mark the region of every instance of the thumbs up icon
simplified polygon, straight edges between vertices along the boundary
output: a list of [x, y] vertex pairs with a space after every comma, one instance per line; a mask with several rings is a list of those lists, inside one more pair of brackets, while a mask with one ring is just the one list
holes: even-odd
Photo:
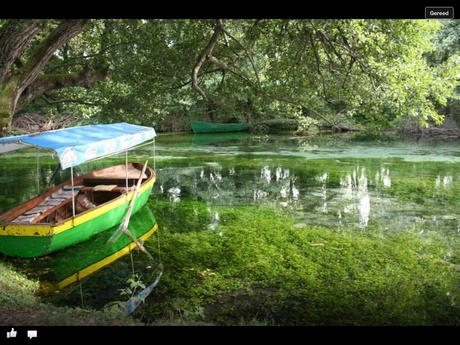
[[13, 327], [11, 331], [12, 332], [7, 332], [7, 338], [11, 338], [16, 337], [17, 333], [16, 330], [15, 332]]

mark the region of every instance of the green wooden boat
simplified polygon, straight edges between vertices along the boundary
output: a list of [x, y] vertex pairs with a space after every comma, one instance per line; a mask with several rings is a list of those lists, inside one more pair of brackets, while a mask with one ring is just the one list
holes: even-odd
[[[47, 274], [40, 278], [43, 293], [59, 290], [72, 284], [80, 281], [103, 268], [111, 264], [120, 258], [130, 253], [139, 249], [138, 244], [129, 237], [123, 234], [116, 242], [108, 243], [109, 238], [116, 230], [116, 226], [106, 231], [102, 232], [88, 240], [65, 249], [51, 254], [47, 257], [48, 261]], [[144, 205], [140, 210], [133, 215], [130, 221], [129, 229], [133, 236], [142, 244], [158, 230], [158, 224], [152, 212], [148, 206]], [[143, 255], [139, 250], [139, 256]]]
[[250, 127], [250, 123], [213, 123], [196, 121], [192, 121], [191, 124], [193, 130], [195, 134], [204, 133], [212, 133], [233, 132], [241, 132], [248, 131]]
[[150, 196], [156, 177], [153, 169], [139, 162], [128, 163], [126, 154], [126, 164], [111, 166], [74, 177], [72, 167], [88, 161], [126, 151], [154, 138], [156, 134], [153, 128], [121, 123], [117, 124], [82, 126], [28, 135], [0, 138], [0, 154], [32, 146], [53, 151], [59, 158], [59, 165], [62, 169], [71, 168], [71, 178], [55, 187], [51, 186], [45, 192], [11, 209], [0, 215], [0, 252], [8, 256], [26, 258], [39, 257], [76, 244], [123, 223], [123, 231], [127, 227], [131, 214], [135, 214], [147, 201]]
[[[65, 249], [44, 256], [39, 259], [9, 258], [13, 265], [17, 265], [19, 270], [27, 273], [28, 277], [40, 280], [40, 294], [46, 295], [51, 292], [62, 289], [75, 283], [80, 282], [94, 273], [111, 264], [117, 260], [130, 253], [144, 255], [139, 250], [138, 244], [132, 240], [129, 236], [123, 235], [115, 242], [109, 243], [108, 240], [113, 233], [117, 230], [117, 227], [113, 227], [94, 236], [89, 240], [81, 242]], [[144, 205], [140, 210], [133, 215], [130, 221], [129, 229], [132, 234], [138, 241], [143, 243], [153, 235], [158, 229], [158, 224], [151, 210], [148, 205]]]

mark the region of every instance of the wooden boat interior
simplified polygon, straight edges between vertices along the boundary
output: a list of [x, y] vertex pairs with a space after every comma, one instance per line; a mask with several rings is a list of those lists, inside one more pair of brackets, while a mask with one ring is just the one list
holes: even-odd
[[[9, 222], [29, 224], [39, 223], [54, 224], [67, 220], [73, 216], [87, 211], [97, 207], [126, 193], [128, 193], [137, 182], [143, 166], [139, 163], [129, 163], [131, 164], [111, 167], [86, 174], [75, 178], [73, 186], [67, 181], [13, 209], [0, 216], [0, 224]], [[153, 174], [153, 170], [147, 169], [142, 178], [143, 182]]]

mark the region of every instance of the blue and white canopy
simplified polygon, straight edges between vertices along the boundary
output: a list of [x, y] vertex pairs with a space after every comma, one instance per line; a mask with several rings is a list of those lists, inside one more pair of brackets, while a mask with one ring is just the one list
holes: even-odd
[[128, 150], [149, 140], [153, 140], [156, 135], [155, 128], [125, 123], [115, 123], [113, 124], [104, 124], [81, 126], [61, 129], [44, 132], [0, 138], [0, 154], [20, 149], [34, 147], [51, 150], [55, 151], [59, 159], [62, 169], [79, 165], [83, 163], [97, 158], [111, 155]]

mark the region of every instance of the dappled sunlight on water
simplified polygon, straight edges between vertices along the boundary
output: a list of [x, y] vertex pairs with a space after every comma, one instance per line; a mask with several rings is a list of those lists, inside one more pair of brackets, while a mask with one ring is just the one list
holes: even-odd
[[[304, 224], [330, 227], [340, 232], [344, 229], [364, 230], [371, 226], [391, 231], [409, 229], [418, 229], [422, 224], [433, 229], [450, 229], [455, 221], [455, 233], [460, 228], [455, 205], [441, 207], [434, 199], [443, 197], [444, 191], [451, 188], [460, 190], [460, 179], [451, 164], [460, 162], [460, 150], [458, 145], [448, 143], [444, 145], [428, 143], [392, 143], [388, 144], [372, 143], [328, 142], [324, 143], [296, 140], [291, 137], [269, 137], [264, 140], [251, 140], [247, 136], [232, 140], [222, 140], [213, 144], [209, 135], [203, 145], [194, 140], [192, 146], [173, 147], [178, 157], [187, 152], [187, 163], [173, 160], [159, 172], [158, 179], [162, 193], [175, 203], [188, 198], [204, 201], [210, 208], [210, 228], [218, 228], [219, 222], [212, 221], [212, 206], [217, 205], [258, 205], [275, 208]], [[168, 147], [159, 145], [156, 150], [160, 155], [172, 153]], [[436, 164], [426, 169], [427, 164]], [[439, 221], [449, 219], [450, 223]]]
[[[303, 224], [325, 226], [340, 231], [346, 228], [362, 231], [371, 226], [386, 229], [419, 229], [422, 223], [432, 229], [458, 232], [460, 221], [457, 215], [460, 204], [460, 177], [457, 172], [460, 167], [460, 146], [455, 143], [421, 143], [407, 142], [377, 143], [355, 143], [331, 137], [321, 138], [297, 138], [289, 136], [267, 136], [262, 139], [255, 139], [249, 135], [205, 135], [199, 137], [195, 136], [159, 137], [156, 144], [156, 166], [157, 180], [152, 193], [152, 198], [166, 198], [172, 205], [190, 200], [197, 200], [206, 204], [209, 209], [209, 229], [219, 228], [219, 217], [215, 216], [213, 206], [254, 205], [274, 208]], [[35, 168], [35, 162], [26, 157], [29, 162], [18, 175], [30, 177], [27, 181], [11, 175], [11, 166], [2, 163], [0, 170], [0, 186], [7, 196], [0, 199], [0, 205], [5, 210], [10, 207], [16, 197], [26, 199], [32, 191], [36, 192], [36, 179], [32, 178], [30, 166]], [[49, 165], [40, 172], [42, 182], [52, 171]], [[144, 158], [151, 152], [139, 150], [136, 156]], [[136, 157], [135, 151], [130, 157]]]
[[[163, 169], [158, 175], [160, 193], [174, 203], [180, 202], [184, 198], [201, 200], [210, 206], [217, 205], [259, 204], [268, 207], [292, 211], [292, 216], [305, 223], [333, 227], [339, 229], [344, 226], [362, 229], [367, 227], [370, 221], [382, 222], [383, 227], [392, 227], [392, 221], [397, 223], [394, 227], [400, 226], [405, 218], [414, 216], [401, 213], [401, 202], [389, 196], [392, 184], [391, 170], [383, 165], [371, 173], [364, 166], [360, 165], [354, 167], [346, 166], [341, 173], [337, 183], [332, 183], [329, 171], [322, 171], [314, 175], [300, 176], [293, 174], [289, 167], [264, 165], [260, 167], [240, 168], [232, 167], [227, 169], [217, 166], [202, 166], [193, 168], [189, 167], [181, 172], [174, 169]], [[433, 188], [447, 188], [448, 181], [440, 178]], [[218, 222], [213, 221], [210, 226], [214, 229]], [[420, 208], [420, 215], [415, 216], [414, 220], [424, 214]], [[308, 176], [308, 181], [303, 180]]]
[[350, 201], [350, 203], [344, 206], [343, 211], [346, 214], [355, 213], [359, 213], [359, 227], [364, 227], [368, 225], [370, 210], [370, 199], [368, 189], [368, 179], [365, 174], [365, 170], [363, 167], [359, 173], [355, 168], [352, 174], [348, 174], [345, 179], [341, 179], [340, 184], [344, 191], [342, 192], [344, 200]]

